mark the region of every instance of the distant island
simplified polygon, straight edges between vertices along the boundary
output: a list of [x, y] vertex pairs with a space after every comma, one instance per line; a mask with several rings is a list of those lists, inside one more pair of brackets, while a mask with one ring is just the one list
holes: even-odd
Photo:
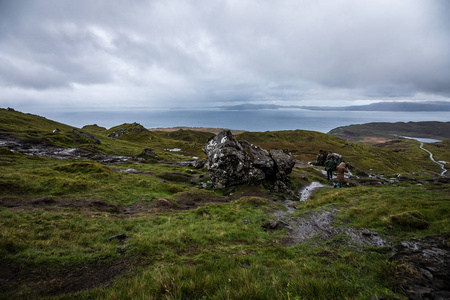
[[288, 106], [267, 104], [244, 104], [229, 106], [220, 106], [219, 109], [226, 110], [263, 110], [267, 109], [271, 110], [276, 109], [300, 109], [320, 111], [450, 111], [450, 102], [442, 101], [435, 101], [431, 102], [379, 102], [366, 105], [348, 106], [298, 106], [292, 105]]
[[425, 138], [442, 140], [446, 140], [450, 139], [450, 122], [443, 122], [429, 121], [427, 122], [398, 122], [394, 123], [380, 122], [352, 125], [339, 127], [331, 130], [328, 134], [344, 139], [355, 141], [377, 141], [379, 142], [389, 140], [396, 139], [400, 136], [407, 136], [419, 138]]
[[181, 130], [187, 130], [205, 132], [211, 132], [209, 133], [217, 134], [225, 130], [229, 130], [234, 134], [239, 134], [247, 131], [243, 130], [238, 130], [223, 128], [217, 128], [197, 127], [177, 126], [177, 127], [157, 128], [151, 128], [147, 130], [152, 131], [171, 132]]

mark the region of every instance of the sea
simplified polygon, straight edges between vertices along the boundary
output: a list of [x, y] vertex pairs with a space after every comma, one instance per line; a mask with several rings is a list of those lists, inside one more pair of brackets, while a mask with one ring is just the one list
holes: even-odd
[[86, 125], [96, 124], [103, 127], [109, 128], [126, 123], [139, 123], [146, 128], [164, 128], [180, 126], [197, 127], [224, 128], [251, 131], [273, 131], [301, 129], [326, 133], [335, 128], [343, 126], [373, 122], [406, 122], [433, 121], [450, 122], [450, 112], [407, 112], [375, 111], [316, 111], [300, 109], [235, 110], [204, 110], [154, 109], [156, 110], [122, 111], [97, 111], [63, 112], [59, 111], [48, 112], [39, 115], [59, 122], [80, 128]]

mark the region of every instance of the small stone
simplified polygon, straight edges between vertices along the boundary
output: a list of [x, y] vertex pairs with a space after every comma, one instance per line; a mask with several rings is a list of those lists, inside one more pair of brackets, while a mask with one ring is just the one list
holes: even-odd
[[171, 207], [169, 208], [174, 207], [174, 204], [170, 201], [167, 199], [158, 199], [157, 202], [158, 205], [160, 206]]
[[126, 235], [125, 233], [121, 233], [121, 234], [113, 236], [112, 235], [109, 239], [109, 241], [115, 240], [113, 239], [123, 240], [128, 237]]
[[419, 268], [419, 270], [424, 277], [431, 281], [433, 281], [433, 276], [431, 272], [425, 269], [421, 268]]
[[278, 226], [278, 222], [276, 221], [266, 221], [260, 226], [266, 229], [270, 229], [272, 230], [277, 228]]

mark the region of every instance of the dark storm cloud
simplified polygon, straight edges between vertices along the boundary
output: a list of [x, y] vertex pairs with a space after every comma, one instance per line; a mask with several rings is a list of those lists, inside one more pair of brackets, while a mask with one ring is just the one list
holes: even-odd
[[105, 106], [126, 104], [141, 106], [215, 105], [211, 102], [250, 102], [345, 99], [445, 98], [450, 97], [450, 25], [448, 19], [450, 5], [444, 0], [355, 1], [351, 0], [281, 1], [41, 1], [0, 1], [0, 88], [4, 104], [24, 98], [42, 103], [46, 101], [58, 101], [62, 105], [75, 99], [89, 105]]

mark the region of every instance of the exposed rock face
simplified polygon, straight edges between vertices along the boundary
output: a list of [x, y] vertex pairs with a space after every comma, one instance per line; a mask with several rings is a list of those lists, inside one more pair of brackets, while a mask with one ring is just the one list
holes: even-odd
[[136, 123], [128, 124], [123, 124], [123, 127], [122, 127], [107, 135], [107, 137], [113, 138], [116, 139], [120, 137], [126, 133], [139, 133], [146, 130], [141, 124], [134, 122]]
[[402, 242], [394, 248], [394, 255], [389, 259], [396, 262], [397, 267], [395, 275], [396, 280], [405, 292], [408, 298], [413, 300], [430, 299], [450, 299], [450, 287], [448, 283], [450, 282], [450, 246], [448, 242], [449, 235], [442, 236], [431, 236], [420, 239], [413, 239]]
[[158, 156], [152, 149], [146, 148], [145, 148], [139, 156], [140, 157], [159, 158], [158, 157]]
[[274, 160], [274, 164], [276, 168], [275, 173], [277, 181], [278, 180], [280, 180], [284, 181], [291, 172], [295, 164], [295, 162], [291, 155], [284, 152], [285, 151], [272, 149], [270, 153], [271, 158]]
[[120, 137], [122, 135], [126, 133], [126, 129], [122, 129], [124, 128], [120, 129], [109, 134], [106, 136], [108, 137], [116, 139]]
[[94, 136], [84, 132], [80, 131], [76, 129], [73, 129], [69, 132], [75, 133], [88, 139], [93, 141], [93, 142], [97, 144], [101, 144], [100, 140]]
[[274, 170], [275, 163], [268, 151], [258, 146], [250, 144], [246, 140], [239, 143], [242, 145], [244, 152], [248, 155], [252, 162], [254, 168], [258, 169], [269, 175]]
[[285, 153], [281, 150], [271, 150], [270, 152], [258, 146], [253, 145], [245, 141], [241, 142], [237, 141], [229, 130], [220, 133], [215, 137], [208, 141], [203, 150], [207, 154], [208, 160], [208, 168], [214, 187], [219, 189], [227, 187], [246, 183], [255, 184], [268, 180], [272, 181], [278, 186], [277, 182], [285, 183], [282, 186], [286, 188], [289, 180], [288, 176], [291, 172], [295, 164], [294, 160], [290, 154]]
[[317, 158], [316, 165], [320, 166], [324, 166], [325, 165], [325, 161], [332, 158], [338, 162], [339, 164], [343, 159], [342, 155], [333, 152], [329, 150], [328, 151], [322, 150], [320, 150], [318, 156], [317, 154]]
[[215, 137], [206, 143], [203, 151], [207, 154], [209, 166], [208, 167], [211, 178], [215, 187], [218, 188], [224, 188], [228, 186], [236, 185], [244, 183], [248, 181], [248, 178], [250, 166], [250, 160], [246, 155], [240, 143], [233, 136], [230, 131], [225, 131], [220, 133]]

